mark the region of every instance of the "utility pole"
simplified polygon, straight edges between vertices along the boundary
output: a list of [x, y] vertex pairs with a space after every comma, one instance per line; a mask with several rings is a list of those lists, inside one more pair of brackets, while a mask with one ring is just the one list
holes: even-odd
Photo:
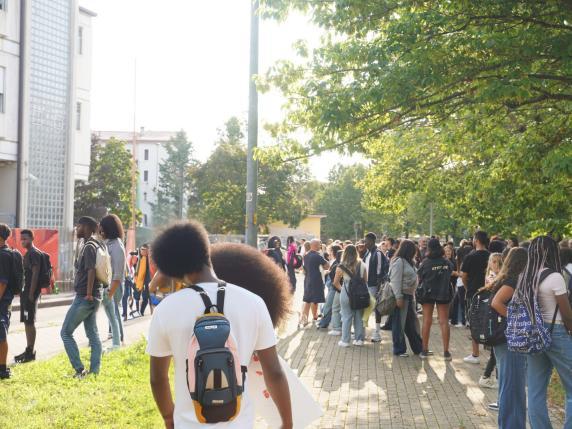
[[434, 219], [433, 206], [433, 202], [431, 202], [430, 205], [430, 215], [429, 236], [432, 237], [433, 235], [433, 227]]
[[246, 205], [246, 243], [251, 246], [257, 247], [258, 243], [257, 234], [257, 217], [256, 213], [257, 203], [257, 184], [258, 164], [254, 157], [254, 152], [257, 146], [258, 134], [258, 97], [257, 90], [254, 78], [258, 73], [259, 24], [259, 18], [258, 14], [259, 4], [259, 0], [252, 0], [251, 9], [250, 55], [249, 107], [248, 124], [247, 174]]

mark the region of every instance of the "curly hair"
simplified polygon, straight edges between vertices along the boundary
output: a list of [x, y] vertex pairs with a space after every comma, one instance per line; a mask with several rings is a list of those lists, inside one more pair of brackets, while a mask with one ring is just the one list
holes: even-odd
[[211, 260], [213, 268], [218, 278], [243, 288], [259, 296], [266, 304], [274, 326], [278, 326], [282, 324], [290, 313], [291, 295], [291, 286], [287, 275], [269, 258], [254, 248], [243, 244], [231, 243], [216, 243], [211, 248]]
[[199, 272], [206, 266], [210, 266], [210, 261], [209, 257], [210, 245], [206, 231], [200, 223], [193, 221], [185, 222], [175, 223], [162, 232], [155, 240], [152, 245], [152, 249], [153, 259], [160, 271], [169, 277], [182, 278], [187, 274]]

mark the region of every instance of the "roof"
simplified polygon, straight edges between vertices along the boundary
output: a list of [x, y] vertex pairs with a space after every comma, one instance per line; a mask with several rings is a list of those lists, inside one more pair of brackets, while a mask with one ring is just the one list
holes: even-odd
[[97, 15], [98, 14], [82, 6], [79, 6], [79, 9], [80, 13], [83, 13], [91, 17], [96, 17]]
[[[137, 142], [146, 142], [165, 143], [176, 136], [177, 131], [148, 131], [146, 130], [142, 132], [136, 132], [135, 135]], [[113, 137], [119, 140], [125, 141], [129, 143], [133, 140], [134, 134], [132, 131], [92, 131], [92, 134], [94, 134], [102, 140], [107, 141]]]

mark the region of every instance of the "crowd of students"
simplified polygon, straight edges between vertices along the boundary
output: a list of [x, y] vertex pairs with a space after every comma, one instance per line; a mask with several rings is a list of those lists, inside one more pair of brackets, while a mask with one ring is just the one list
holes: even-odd
[[[552, 427], [547, 412], [547, 388], [553, 368], [557, 370], [566, 394], [565, 428], [572, 428], [572, 310], [570, 304], [570, 293], [572, 289], [572, 242], [563, 239], [558, 245], [552, 237], [542, 236], [520, 243], [514, 237], [506, 241], [495, 235], [491, 240], [485, 231], [477, 231], [472, 240], [462, 240], [457, 249], [452, 242], [442, 243], [438, 238], [421, 238], [416, 242], [408, 239], [396, 240], [385, 237], [376, 245], [376, 234], [370, 233], [357, 243], [330, 240], [324, 244], [317, 240], [312, 240], [304, 256], [304, 304], [299, 325], [307, 327], [310, 308], [317, 328], [329, 329], [328, 335], [340, 336], [339, 347], [364, 346], [366, 338], [365, 328], [371, 315], [368, 309], [352, 310], [347, 296], [351, 277], [358, 272], [369, 287], [373, 305], [380, 289], [388, 281], [396, 298], [396, 308], [382, 327], [379, 313], [375, 315], [375, 326], [368, 339], [375, 344], [381, 341], [380, 330], [391, 330], [394, 355], [404, 358], [409, 357], [407, 342], [412, 353], [425, 360], [434, 354], [428, 346], [435, 307], [441, 335], [444, 361], [452, 360], [450, 345], [450, 327], [468, 327], [470, 306], [477, 294], [484, 291], [491, 294], [491, 309], [506, 321], [507, 307], [515, 293], [524, 298], [523, 303], [537, 302], [543, 324], [551, 335], [551, 345], [536, 353], [527, 354], [510, 350], [505, 339], [492, 347], [486, 347], [491, 353], [479, 382], [482, 387], [499, 389], [498, 403], [489, 404], [490, 409], [498, 411], [499, 428], [520, 428], [526, 426], [526, 399], [525, 386], [528, 385], [528, 411], [530, 427], [542, 429]], [[472, 337], [472, 353], [462, 360], [468, 364], [480, 364], [481, 345]], [[422, 327], [418, 318], [419, 312], [423, 317]], [[496, 368], [498, 381], [492, 376]], [[321, 315], [317, 308], [322, 305]], [[325, 287], [329, 292], [324, 296]]]
[[[77, 379], [100, 372], [102, 348], [96, 321], [97, 310], [102, 303], [109, 321], [112, 351], [124, 342], [123, 321], [127, 320], [129, 306], [135, 303], [134, 313], [144, 314], [148, 305], [153, 315], [147, 351], [151, 356], [151, 388], [167, 427], [194, 427], [206, 414], [201, 415], [189, 381], [188, 339], [198, 317], [205, 314], [223, 314], [229, 320], [236, 343], [232, 348], [244, 369], [254, 357], [261, 362], [268, 390], [286, 427], [292, 427], [292, 414], [288, 385], [277, 357], [274, 327], [287, 316], [297, 284], [296, 270], [304, 272], [303, 303], [299, 324], [303, 328], [310, 325], [310, 312], [316, 326], [339, 338], [339, 347], [362, 347], [368, 342], [381, 343], [381, 330], [391, 331], [392, 353], [398, 358], [409, 358], [411, 353], [427, 360], [434, 355], [429, 346], [435, 308], [442, 341], [442, 358], [449, 362], [453, 357], [450, 342], [450, 328], [468, 326], [471, 303], [482, 290], [491, 294], [491, 308], [505, 319], [513, 302], [532, 303], [552, 343], [535, 354], [523, 354], [505, 341], [494, 345], [479, 384], [484, 387], [497, 387], [493, 374], [496, 365], [499, 392], [498, 403], [490, 406], [497, 411], [500, 428], [526, 427], [526, 388], [528, 384], [528, 415], [531, 428], [551, 428], [547, 408], [546, 393], [553, 367], [557, 370], [566, 392], [565, 428], [572, 428], [572, 313], [568, 293], [572, 280], [572, 250], [568, 241], [558, 244], [549, 236], [540, 236], [528, 243], [489, 237], [485, 231], [477, 231], [471, 241], [463, 240], [459, 247], [435, 238], [414, 240], [383, 237], [380, 243], [372, 232], [358, 242], [331, 240], [324, 244], [318, 239], [299, 242], [288, 236], [284, 253], [279, 237], [272, 237], [264, 254], [240, 244], [211, 246], [203, 226], [192, 222], [176, 224], [163, 231], [154, 242], [126, 256], [122, 223], [114, 214], [97, 221], [89, 217], [79, 218], [75, 231], [81, 243], [76, 254], [74, 288], [76, 295], [64, 319], [60, 335]], [[22, 275], [15, 275], [14, 255], [6, 245], [11, 229], [0, 223], [0, 378], [11, 377], [6, 363], [10, 304], [16, 293], [12, 283], [21, 278], [21, 319], [26, 325], [27, 349], [15, 359], [21, 363], [35, 360], [35, 317], [38, 295], [44, 281], [41, 252], [34, 247], [32, 231], [22, 230], [22, 245], [28, 250], [22, 261]], [[83, 323], [91, 350], [89, 372], [82, 361], [72, 333]], [[355, 309], [351, 287], [357, 279], [366, 286], [371, 296], [369, 308]], [[385, 322], [376, 302], [383, 288], [390, 288], [396, 304]], [[100, 250], [109, 255], [111, 271], [109, 284], [104, 285], [95, 271]], [[247, 396], [236, 414], [237, 427], [252, 427], [254, 415]], [[466, 364], [480, 364], [480, 343], [472, 339], [472, 353], [463, 359]], [[173, 358], [175, 370], [175, 403], [169, 387], [169, 365]], [[159, 306], [154, 292], [163, 289], [181, 292], [168, 295]], [[369, 320], [373, 312], [374, 326], [369, 329]], [[214, 384], [221, 384], [220, 377], [215, 374]], [[216, 309], [204, 308], [203, 301]]]

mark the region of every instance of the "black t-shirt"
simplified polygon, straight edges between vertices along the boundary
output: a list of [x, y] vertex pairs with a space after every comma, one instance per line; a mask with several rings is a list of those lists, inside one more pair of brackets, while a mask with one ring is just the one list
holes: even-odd
[[309, 251], [304, 257], [304, 269], [307, 280], [307, 284], [313, 287], [324, 287], [324, 283], [322, 275], [320, 269], [320, 267], [327, 264], [327, 262], [318, 252], [314, 251]]
[[0, 283], [6, 284], [6, 287], [3, 295], [0, 299], [0, 301], [10, 301], [13, 299], [13, 295], [9, 289], [8, 284], [13, 266], [13, 261], [11, 251], [7, 246], [2, 246], [4, 247], [0, 247]]
[[507, 286], [513, 288], [511, 289], [516, 289], [518, 281], [518, 279], [516, 278], [506, 278], [508, 279], [503, 280], [501, 287], [503, 286]]
[[[38, 266], [41, 270], [42, 256], [38, 248], [32, 247], [25, 255], [23, 259], [24, 271], [25, 282], [24, 283], [24, 289], [25, 293], [30, 290], [31, 286], [32, 279], [33, 273], [33, 267]], [[35, 293], [39, 295], [41, 287], [38, 283]]]
[[[86, 243], [81, 250], [78, 258], [75, 264], [75, 279], [74, 288], [78, 296], [83, 297], [87, 296], [87, 291], [88, 271], [91, 269], [95, 269], [96, 263], [96, 247]], [[94, 285], [93, 284], [92, 295], [95, 298], [101, 298], [102, 286], [95, 278]], [[95, 239], [91, 238], [90, 241]]]
[[477, 290], [485, 285], [486, 270], [488, 263], [490, 252], [486, 250], [474, 250], [465, 257], [462, 264], [461, 271], [467, 273], [468, 277], [467, 286], [467, 295], [471, 296], [475, 294]]

